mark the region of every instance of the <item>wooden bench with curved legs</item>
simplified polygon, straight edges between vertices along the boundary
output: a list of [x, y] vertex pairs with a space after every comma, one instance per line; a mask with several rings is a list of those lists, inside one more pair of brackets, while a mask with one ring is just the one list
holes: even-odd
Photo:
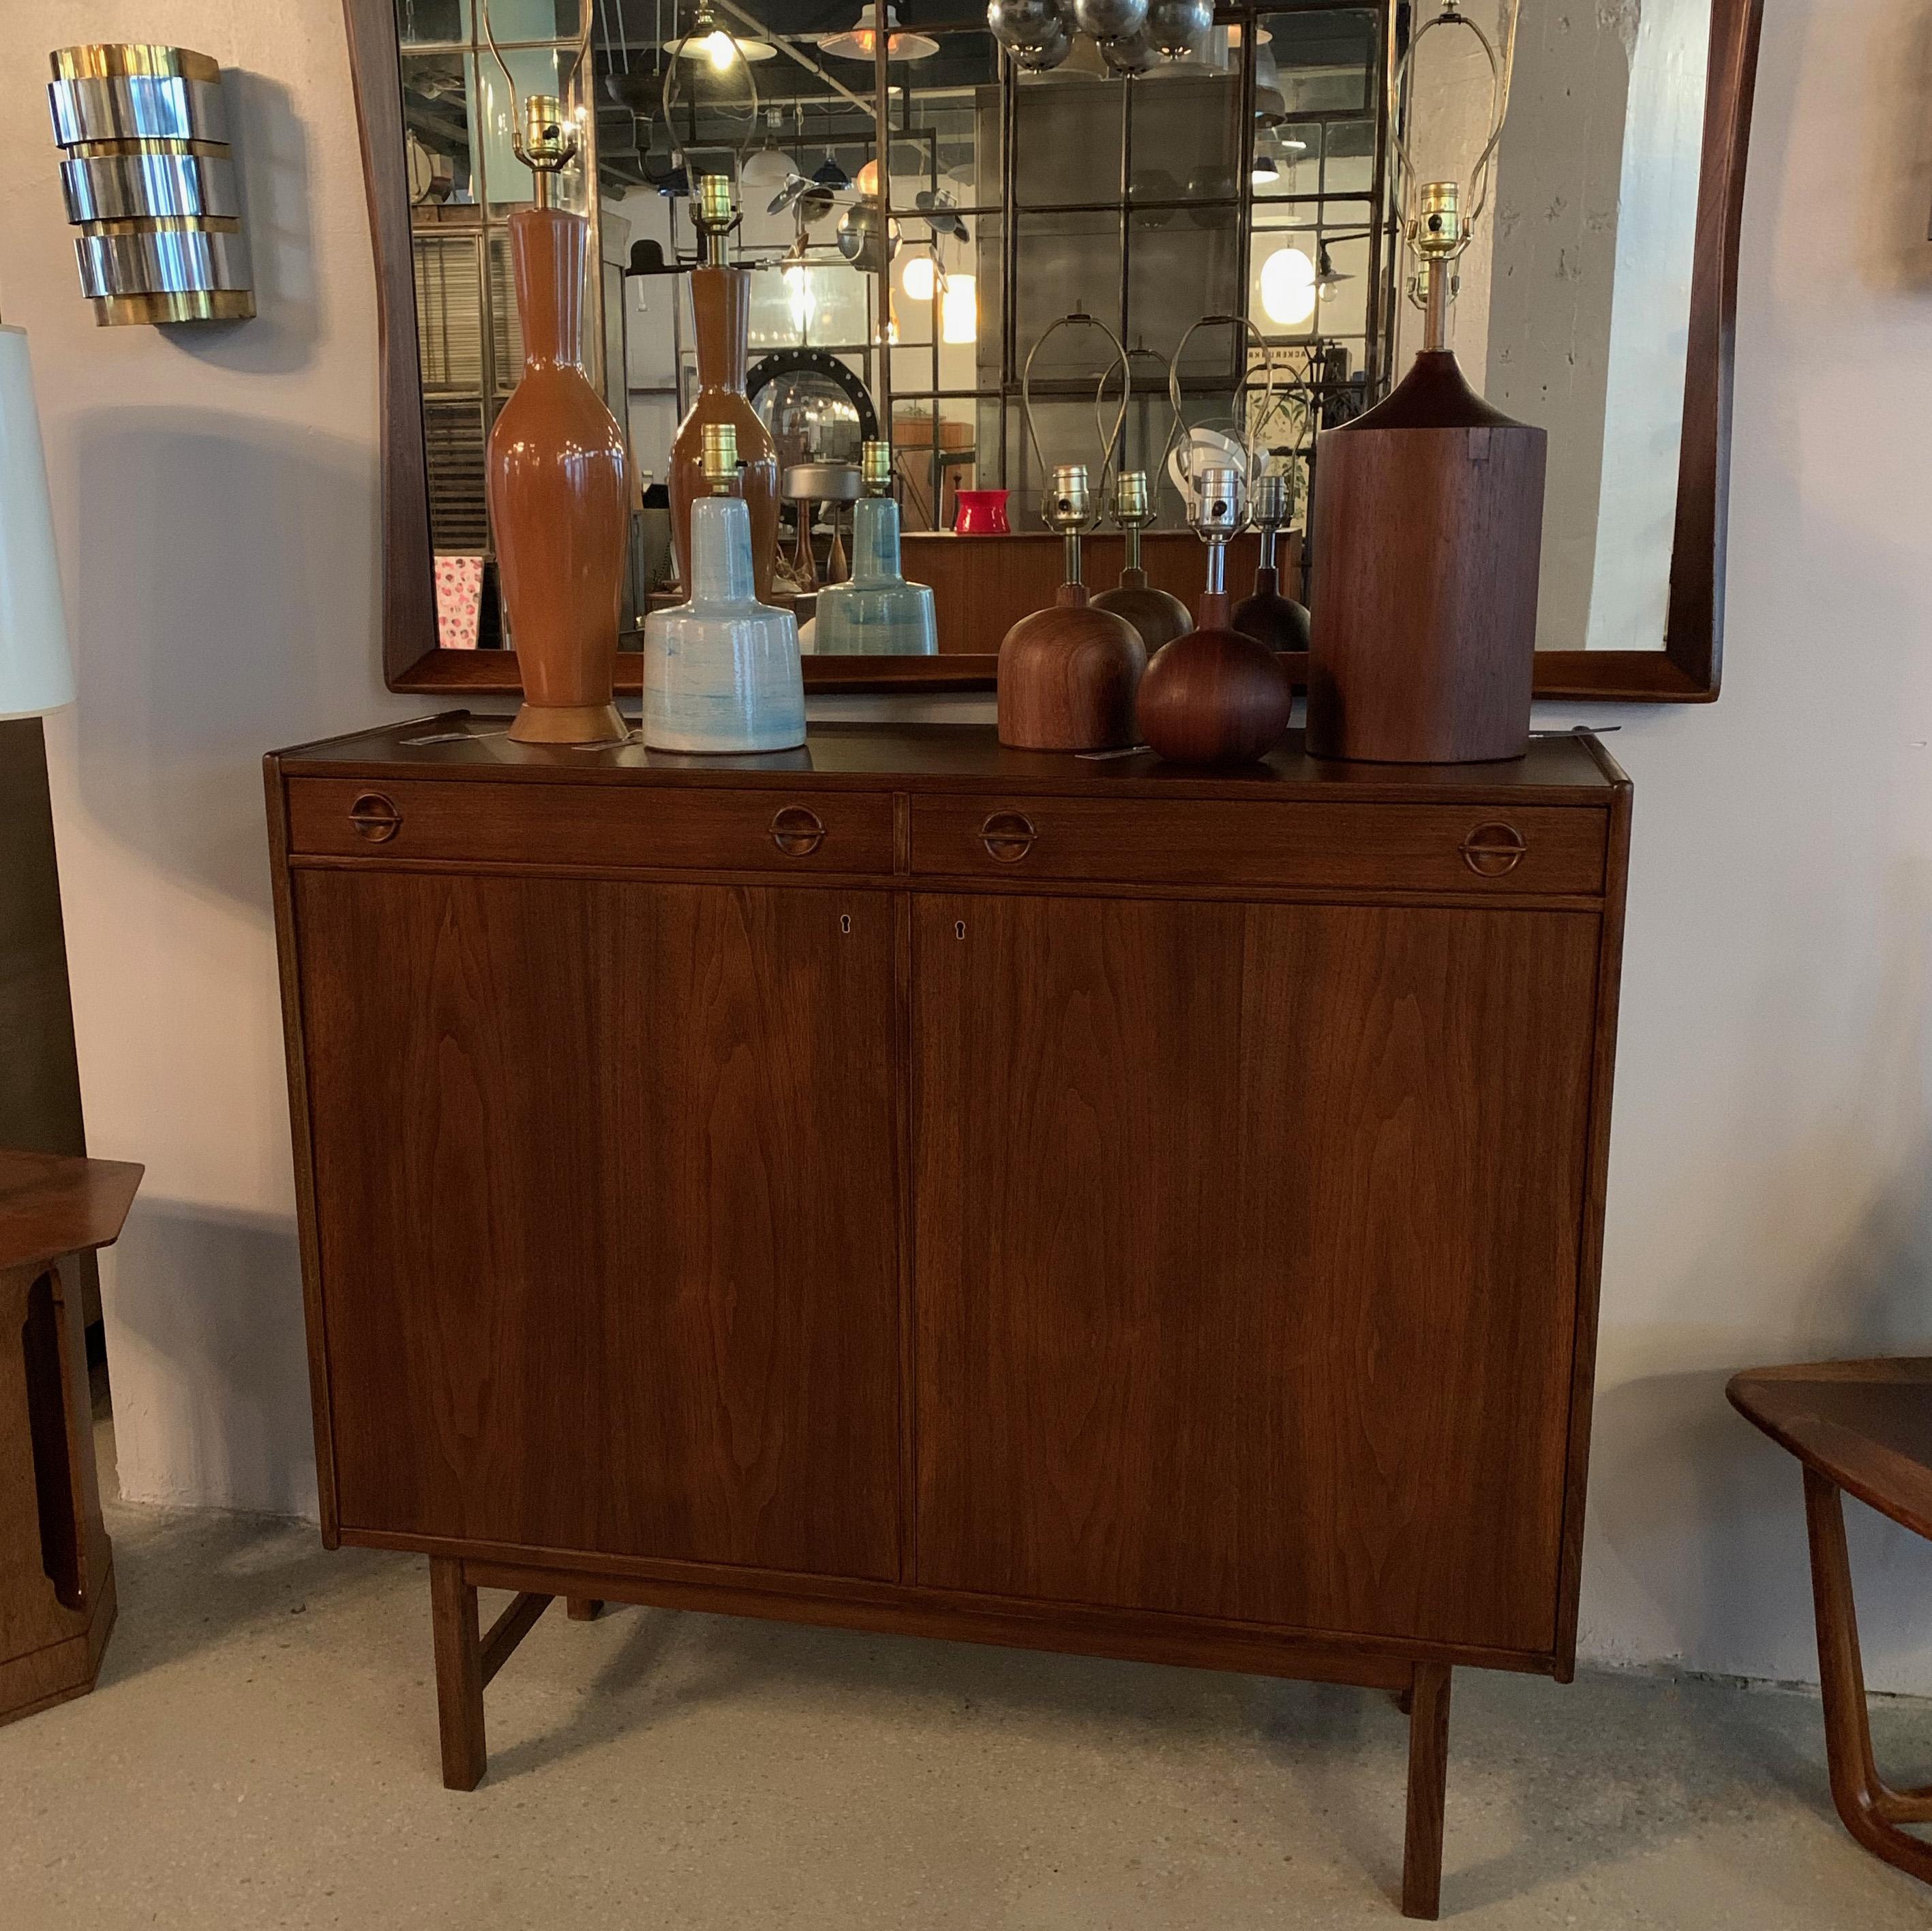
[[1932, 1358], [1826, 1363], [1756, 1371], [1734, 1376], [1726, 1393], [1738, 1411], [1799, 1459], [1803, 1471], [1830, 1781], [1837, 1810], [1852, 1836], [1872, 1853], [1922, 1881], [1932, 1884], [1932, 1845], [1899, 1827], [1932, 1822], [1932, 1789], [1894, 1792], [1880, 1779], [1874, 1756], [1844, 1522], [1841, 1493], [1848, 1492], [1917, 1534], [1932, 1540]]

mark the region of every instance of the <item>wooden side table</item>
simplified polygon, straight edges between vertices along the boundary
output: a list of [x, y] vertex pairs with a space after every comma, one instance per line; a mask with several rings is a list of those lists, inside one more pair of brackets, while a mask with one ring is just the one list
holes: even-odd
[[1836, 1808], [1852, 1836], [1875, 1855], [1921, 1880], [1932, 1883], [1932, 1845], [1898, 1828], [1904, 1824], [1932, 1822], [1932, 1788], [1894, 1792], [1879, 1777], [1873, 1752], [1843, 1519], [1841, 1492], [1846, 1492], [1921, 1536], [1932, 1538], [1932, 1358], [1820, 1363], [1756, 1371], [1734, 1376], [1726, 1392], [1738, 1411], [1797, 1458], [1802, 1465], [1830, 1778]]
[[0, 1150], [0, 1723], [91, 1690], [116, 1612], [111, 1551], [103, 1522], [94, 1456], [82, 1318], [78, 1294], [67, 1291], [58, 1263], [65, 1256], [111, 1244], [118, 1237], [144, 1171], [139, 1165]]

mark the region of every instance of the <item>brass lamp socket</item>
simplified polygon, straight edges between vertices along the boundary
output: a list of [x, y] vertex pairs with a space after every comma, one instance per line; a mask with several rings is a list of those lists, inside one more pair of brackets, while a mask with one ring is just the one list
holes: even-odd
[[1466, 239], [1457, 184], [1450, 180], [1426, 183], [1421, 190], [1413, 242], [1418, 253], [1426, 258], [1449, 259], [1460, 253]]
[[703, 429], [702, 466], [704, 479], [710, 493], [715, 496], [730, 495], [736, 489], [738, 478], [738, 451], [735, 425], [728, 422], [705, 424]]
[[862, 479], [866, 494], [882, 497], [890, 493], [892, 478], [892, 454], [890, 443], [884, 439], [868, 439], [863, 442], [862, 451]]
[[712, 266], [726, 265], [725, 237], [737, 226], [741, 217], [735, 181], [728, 175], [716, 174], [697, 176], [691, 199], [692, 217], [698, 232], [700, 265]]
[[722, 234], [735, 224], [739, 217], [736, 184], [728, 174], [701, 175], [698, 179], [694, 214], [698, 227], [709, 232]]
[[1115, 520], [1122, 528], [1142, 526], [1153, 519], [1148, 477], [1144, 472], [1124, 471], [1119, 475], [1116, 484]]
[[530, 95], [525, 101], [520, 157], [535, 172], [554, 173], [564, 168], [576, 153], [578, 144], [578, 132], [556, 96], [539, 94]]

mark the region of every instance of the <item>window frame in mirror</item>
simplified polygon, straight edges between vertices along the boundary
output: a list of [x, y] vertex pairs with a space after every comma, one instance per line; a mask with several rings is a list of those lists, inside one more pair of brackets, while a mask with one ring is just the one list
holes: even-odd
[[[1712, 0], [1668, 616], [1661, 649], [1538, 651], [1534, 688], [1539, 698], [1645, 702], [1709, 702], [1719, 695], [1738, 249], [1763, 0]], [[381, 465], [382, 658], [386, 683], [398, 692], [516, 695], [521, 691], [514, 652], [441, 649], [438, 640], [400, 64], [394, 0], [343, 0], [368, 206], [377, 295]], [[952, 692], [991, 690], [997, 663], [996, 642], [983, 651], [904, 658], [804, 658], [808, 691]], [[620, 694], [640, 689], [641, 659], [633, 652], [619, 658]], [[1265, 4], [1217, 7], [1216, 20], [1236, 25], [1270, 9]]]

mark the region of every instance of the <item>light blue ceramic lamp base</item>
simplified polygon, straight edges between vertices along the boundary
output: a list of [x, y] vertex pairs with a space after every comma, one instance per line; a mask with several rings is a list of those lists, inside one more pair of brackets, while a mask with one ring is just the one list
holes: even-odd
[[907, 582], [900, 574], [899, 505], [888, 496], [861, 499], [854, 508], [854, 574], [850, 582], [827, 588], [818, 594], [814, 631], [814, 654], [918, 655], [937, 654], [934, 594], [929, 586]]
[[643, 736], [650, 748], [693, 754], [741, 754], [789, 750], [805, 744], [806, 730], [798, 634], [791, 613], [758, 603], [754, 595], [748, 512], [742, 499], [723, 496], [699, 499], [692, 505], [693, 595], [687, 604], [652, 613], [646, 620], [644, 651]]

